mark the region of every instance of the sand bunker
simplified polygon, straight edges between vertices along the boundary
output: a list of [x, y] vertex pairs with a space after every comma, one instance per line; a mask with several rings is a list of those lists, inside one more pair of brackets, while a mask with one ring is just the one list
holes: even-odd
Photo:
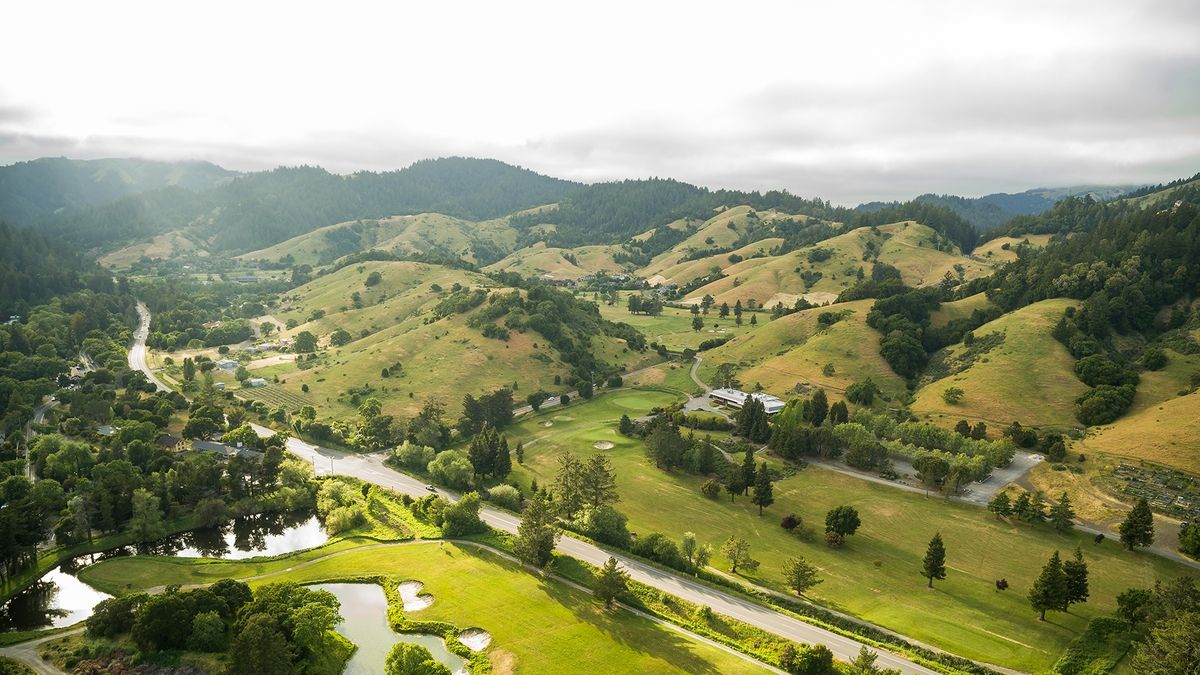
[[612, 442], [606, 441], [598, 441], [593, 444], [594, 448], [601, 450], [606, 450], [611, 449], [615, 446]]
[[458, 638], [460, 642], [473, 651], [478, 652], [488, 647], [491, 641], [492, 637], [488, 632], [480, 628], [470, 628], [461, 632]]
[[403, 609], [406, 611], [417, 611], [431, 606], [433, 602], [433, 597], [428, 594], [420, 594], [419, 592], [423, 587], [423, 583], [418, 581], [406, 581], [399, 584], [398, 590], [403, 603]]
[[553, 426], [553, 422], [548, 420], [541, 423], [542, 426], [547, 428]]

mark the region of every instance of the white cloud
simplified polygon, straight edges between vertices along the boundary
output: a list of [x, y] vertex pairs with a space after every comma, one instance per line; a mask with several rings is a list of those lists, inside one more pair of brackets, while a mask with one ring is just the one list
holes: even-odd
[[661, 175], [722, 187], [782, 188], [841, 201], [904, 197], [928, 190], [972, 194], [1044, 184], [1160, 181], [1200, 168], [1200, 7], [1180, 2], [1004, 2], [690, 3], [686, 2], [510, 3], [145, 3], [139, 5], [22, 3], [9, 9], [0, 57], [9, 66], [0, 73], [0, 162], [51, 154], [207, 159], [242, 170], [306, 161], [340, 171], [397, 168], [424, 157], [454, 154], [495, 157], [559, 176], [586, 180]]

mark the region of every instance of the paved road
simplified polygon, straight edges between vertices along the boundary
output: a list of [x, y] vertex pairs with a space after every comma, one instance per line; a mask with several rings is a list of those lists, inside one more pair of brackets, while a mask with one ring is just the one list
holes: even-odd
[[140, 320], [140, 324], [134, 335], [134, 342], [129, 349], [128, 361], [131, 369], [142, 371], [150, 382], [154, 384], [159, 391], [168, 391], [169, 389], [153, 372], [149, 367], [146, 361], [146, 341], [149, 331], [151, 315], [147, 307], [140, 300], [137, 304], [137, 310]]
[[[682, 576], [568, 536], [562, 536], [557, 547], [558, 552], [598, 566], [604, 564], [610, 555], [616, 557], [633, 579], [698, 604], [708, 605], [716, 612], [757, 626], [768, 631], [797, 642], [826, 644], [838, 659], [851, 660], [857, 656], [862, 643], [817, 627], [771, 609], [765, 606], [713, 588]], [[295, 438], [288, 440], [288, 451], [313, 463], [315, 470], [321, 474], [348, 475], [414, 496], [422, 496], [430, 493], [423, 481], [396, 471], [385, 465], [381, 454], [351, 454], [317, 446]], [[498, 530], [515, 533], [520, 523], [519, 516], [486, 506], [481, 513], [483, 520]], [[883, 667], [900, 669], [904, 673], [932, 673], [937, 672], [890, 653], [880, 651], [877, 663]], [[251, 425], [262, 436], [272, 435], [275, 431], [258, 425]], [[458, 494], [437, 488], [436, 493], [452, 500], [457, 499]]]
[[[568, 536], [562, 536], [557, 547], [557, 551], [597, 566], [603, 565], [611, 555], [617, 559], [633, 579], [698, 604], [708, 605], [716, 612], [745, 622], [790, 640], [803, 643], [820, 643], [826, 645], [838, 659], [849, 661], [857, 656], [863, 644], [726, 592], [715, 589], [678, 574], [672, 573]], [[322, 474], [348, 475], [414, 496], [430, 494], [424, 482], [385, 466], [381, 454], [351, 454], [317, 446], [291, 437], [286, 445], [290, 452], [313, 463], [315, 472]], [[130, 351], [130, 367], [143, 371], [159, 388], [167, 388], [153, 376], [145, 360], [145, 340], [148, 334], [150, 312], [139, 302], [138, 312], [142, 322]], [[877, 666], [925, 675], [935, 675], [935, 671], [888, 652], [879, 651]], [[515, 533], [521, 520], [515, 515], [486, 506], [481, 511], [482, 519], [496, 529]], [[274, 435], [274, 430], [252, 423], [252, 428], [261, 436]], [[437, 493], [451, 500], [459, 498], [455, 493], [439, 489]]]
[[64, 671], [49, 662], [42, 660], [38, 653], [38, 649], [43, 643], [83, 632], [83, 627], [58, 633], [44, 637], [0, 648], [0, 655], [27, 665], [35, 673], [39, 675], [66, 675]]

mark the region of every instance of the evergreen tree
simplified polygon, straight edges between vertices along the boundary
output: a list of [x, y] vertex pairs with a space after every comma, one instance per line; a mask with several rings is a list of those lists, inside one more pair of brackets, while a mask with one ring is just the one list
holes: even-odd
[[1063, 562], [1062, 566], [1065, 579], [1067, 604], [1085, 603], [1089, 595], [1088, 570], [1087, 564], [1083, 559], [1081, 549], [1077, 547], [1073, 558]]
[[625, 436], [631, 436], [634, 430], [634, 424], [628, 415], [624, 414], [620, 417], [618, 432]]
[[594, 596], [604, 602], [605, 609], [610, 609], [615, 599], [627, 589], [628, 574], [620, 568], [615, 557], [610, 556], [609, 558], [596, 575], [593, 586]]
[[1030, 501], [1028, 492], [1020, 492], [1015, 500], [1013, 500], [1011, 512], [1019, 518], [1024, 519], [1029, 508]]
[[936, 579], [940, 580], [945, 578], [946, 574], [945, 559], [945, 550], [943, 542], [939, 531], [929, 542], [923, 562], [923, 574], [928, 580], [928, 587], [933, 589], [933, 581]]
[[523, 442], [519, 441], [515, 449], [515, 453], [517, 460], [518, 464], [523, 464], [524, 458], [524, 453]]
[[1065, 611], [1068, 601], [1067, 583], [1058, 551], [1055, 551], [1043, 568], [1039, 576], [1031, 588], [1028, 595], [1032, 608], [1039, 612], [1039, 620], [1045, 621], [1045, 614], [1047, 610]]
[[774, 503], [772, 483], [766, 462], [762, 462], [759, 467], [756, 477], [752, 502], [759, 507], [760, 517], [764, 507], [769, 506]]
[[493, 437], [496, 431], [489, 425], [484, 424], [481, 430], [472, 437], [468, 450], [468, 456], [476, 477], [491, 473], [494, 467], [495, 449]]
[[847, 422], [849, 414], [848, 408], [845, 401], [839, 400], [830, 407], [829, 415], [829, 419], [832, 425], [836, 426]]
[[583, 505], [583, 466], [575, 456], [568, 452], [560, 457], [560, 465], [553, 484], [553, 489], [557, 497], [557, 505], [559, 513], [567, 520], [573, 520], [575, 515]]
[[1073, 512], [1068, 495], [1064, 492], [1057, 503], [1051, 507], [1050, 514], [1050, 521], [1058, 531], [1068, 531], [1073, 529], [1075, 513]]
[[806, 410], [808, 421], [815, 427], [821, 426], [825, 420], [829, 411], [829, 407], [827, 397], [823, 389], [818, 389], [810, 400]]
[[595, 509], [616, 503], [619, 499], [616, 487], [615, 471], [608, 456], [598, 452], [587, 459], [582, 468], [581, 490], [583, 503]]
[[757, 325], [757, 314], [752, 314], [750, 321], [750, 325]]
[[1153, 515], [1146, 499], [1141, 497], [1119, 527], [1120, 539], [1123, 545], [1129, 550], [1139, 547], [1149, 546], [1154, 542]]
[[1012, 504], [1007, 491], [999, 491], [988, 504], [987, 509], [991, 512], [995, 514], [997, 521], [1003, 516], [1012, 515]]
[[522, 514], [522, 518], [513, 545], [516, 556], [524, 563], [540, 569], [544, 567], [550, 560], [559, 535], [553, 512], [544, 492], [534, 493]]
[[737, 494], [741, 494], [745, 488], [741, 479], [741, 470], [731, 465], [725, 478], [724, 484], [724, 488], [731, 498], [731, 502], [734, 502]]
[[496, 443], [494, 448], [493, 471], [493, 475], [502, 480], [512, 471], [512, 459], [508, 445], [506, 436], [499, 436], [498, 443]]
[[740, 471], [741, 473], [739, 481], [743, 489], [743, 494], [748, 494], [751, 487], [755, 485], [757, 475], [754, 455], [755, 453], [753, 446], [748, 446], [744, 454]]
[[771, 432], [767, 415], [764, 404], [759, 401], [757, 408], [754, 421], [751, 428], [749, 438], [755, 442], [762, 443], [769, 440]]

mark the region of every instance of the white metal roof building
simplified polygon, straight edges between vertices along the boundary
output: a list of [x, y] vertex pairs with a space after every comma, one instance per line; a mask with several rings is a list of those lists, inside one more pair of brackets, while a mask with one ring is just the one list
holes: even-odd
[[758, 400], [762, 403], [767, 414], [774, 414], [780, 412], [786, 403], [781, 399], [772, 395], [761, 393], [747, 393], [739, 390], [726, 388], [721, 388], [710, 391], [709, 398], [719, 403], [741, 409], [749, 397]]

